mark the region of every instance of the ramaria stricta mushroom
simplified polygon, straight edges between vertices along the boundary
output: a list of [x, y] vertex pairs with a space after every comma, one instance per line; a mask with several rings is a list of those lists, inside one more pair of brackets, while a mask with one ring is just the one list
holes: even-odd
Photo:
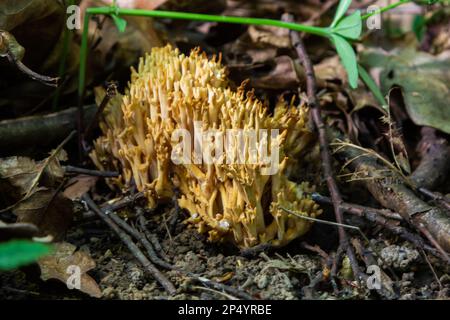
[[[149, 207], [155, 207], [158, 202], [171, 199], [175, 189], [179, 189], [178, 204], [191, 215], [187, 220], [196, 225], [200, 233], [207, 232], [211, 241], [230, 240], [240, 247], [250, 247], [263, 243], [269, 243], [274, 246], [282, 246], [307, 232], [312, 222], [297, 216], [317, 217], [322, 211], [306, 193], [311, 190], [307, 183], [296, 183], [288, 179], [313, 139], [313, 134], [307, 127], [308, 113], [305, 106], [297, 107], [280, 98], [271, 116], [260, 101], [242, 87], [234, 91], [229, 87], [225, 69], [216, 57], [210, 60], [196, 49], [187, 57], [169, 46], [162, 48], [155, 48], [141, 60], [137, 71], [132, 68], [131, 81], [125, 95], [113, 98], [106, 107], [104, 120], [99, 124], [104, 135], [95, 140], [95, 150], [90, 154], [93, 161], [101, 170], [118, 170], [122, 176], [109, 180], [110, 185], [126, 190], [133, 185], [146, 196]], [[298, 215], [287, 214], [281, 207], [297, 212]]]

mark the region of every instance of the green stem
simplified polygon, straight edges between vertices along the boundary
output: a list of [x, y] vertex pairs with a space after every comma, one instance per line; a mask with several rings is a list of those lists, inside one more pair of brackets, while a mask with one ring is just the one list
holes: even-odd
[[380, 89], [371, 76], [359, 63], [358, 65], [358, 69], [359, 75], [361, 79], [372, 93], [383, 109], [384, 109], [387, 113], [389, 109], [388, 107], [388, 103], [385, 98]]
[[412, 1], [410, 0], [399, 0], [401, 1], [385, 6], [387, 7], [380, 8], [380, 9], [362, 16], [362, 20], [364, 20], [369, 18], [372, 16], [377, 15], [384, 12], [391, 10], [401, 5], [402, 5]]
[[[73, 37], [73, 33], [66, 27], [63, 34], [63, 46], [61, 58], [58, 73], [58, 78], [63, 79], [63, 83], [56, 89], [55, 94], [53, 100], [52, 111], [56, 111], [58, 107], [60, 95], [61, 94], [62, 86], [64, 86], [64, 76], [66, 71], [67, 57], [69, 53], [69, 48]], [[66, 6], [66, 8], [74, 4], [74, 0], [69, 0]]]
[[86, 68], [87, 61], [88, 45], [88, 34], [89, 22], [91, 15], [87, 10], [84, 17], [83, 30], [80, 51], [80, 64], [79, 79], [78, 96], [80, 100], [78, 105], [82, 105], [82, 100], [84, 93], [85, 88]]
[[93, 8], [88, 8], [86, 12], [93, 14], [99, 14], [110, 15], [114, 14], [118, 15], [137, 16], [141, 16], [157, 18], [162, 18], [213, 22], [230, 23], [237, 24], [258, 25], [273, 26], [303, 32], [314, 34], [321, 36], [329, 36], [329, 31], [325, 28], [324, 28], [281, 21], [272, 19], [243, 17], [225, 16], [181, 12], [169, 11], [151, 10], [129, 9], [113, 7], [95, 7]]
[[319, 36], [328, 37], [330, 34], [329, 28], [325, 28], [299, 24], [271, 19], [241, 17], [223, 16], [203, 14], [168, 11], [151, 10], [129, 9], [120, 8], [112, 6], [113, 7], [97, 7], [87, 8], [85, 13], [84, 22], [80, 52], [80, 62], [79, 83], [78, 94], [80, 101], [83, 98], [85, 87], [86, 68], [88, 48], [88, 28], [91, 15], [112, 15], [135, 16], [141, 16], [157, 18], [179, 19], [188, 20], [227, 23], [253, 25], [261, 25], [278, 27], [306, 33], [314, 34]]

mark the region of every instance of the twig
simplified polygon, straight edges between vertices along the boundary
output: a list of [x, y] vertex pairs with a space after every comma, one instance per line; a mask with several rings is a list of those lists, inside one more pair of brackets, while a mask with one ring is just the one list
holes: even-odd
[[197, 286], [193, 286], [192, 289], [197, 289], [206, 291], [217, 294], [221, 295], [225, 297], [230, 300], [239, 300], [239, 299], [231, 295], [221, 291], [215, 290], [210, 288]]
[[335, 226], [339, 228], [346, 228], [354, 230], [359, 231], [361, 232], [360, 228], [355, 226], [325, 220], [314, 218], [300, 214], [300, 212], [298, 212], [279, 206], [279, 208], [283, 210], [287, 213], [291, 214], [301, 219], [308, 220], [314, 222], [330, 225]]
[[[158, 269], [155, 268], [152, 263], [133, 242], [131, 238], [125, 232], [136, 238], [146, 249], [153, 262], [180, 275], [185, 276], [200, 282], [204, 285], [217, 290], [222, 290], [237, 297], [248, 300], [252, 300], [254, 298], [246, 293], [240, 290], [224, 284], [214, 281], [193, 273], [184, 271], [160, 259], [155, 252], [150, 244], [139, 232], [124, 221], [111, 211], [107, 214], [97, 206], [86, 193], [82, 198], [87, 204], [89, 208], [102, 218], [127, 246], [131, 252], [141, 263], [155, 278], [159, 282], [164, 286], [170, 294], [171, 290], [176, 290], [173, 286]], [[119, 226], [123, 228], [123, 232], [119, 227]]]
[[[352, 203], [342, 202], [341, 205], [342, 210], [362, 217], [368, 217], [371, 221], [375, 221], [378, 217], [382, 216], [389, 219], [396, 220], [403, 220], [399, 214], [386, 209], [378, 209], [360, 205]], [[316, 202], [323, 204], [332, 204], [332, 200], [328, 197], [321, 195], [317, 193], [312, 193], [312, 199]]]
[[[101, 209], [104, 211], [108, 210], [111, 211], [116, 211], [124, 208], [129, 206], [133, 204], [140, 199], [144, 198], [144, 194], [140, 192], [135, 194], [131, 196], [128, 196], [121, 200], [109, 205], [102, 206]], [[90, 219], [96, 216], [95, 212], [91, 211], [87, 211], [83, 213], [83, 219]]]
[[427, 255], [424, 251], [423, 249], [420, 251], [424, 258], [426, 262], [433, 274], [440, 288], [441, 290], [442, 288], [442, 284], [435, 270], [435, 269], [431, 263]]
[[34, 80], [36, 80], [48, 86], [57, 87], [59, 78], [55, 78], [42, 75], [39, 74], [30, 69], [25, 65], [21, 61], [23, 57], [25, 51], [12, 34], [6, 31], [0, 30], [0, 56], [6, 56], [11, 63], [16, 66], [17, 69]]
[[447, 177], [450, 173], [450, 161], [447, 160], [450, 158], [450, 147], [446, 139], [441, 137], [438, 137], [435, 129], [428, 127], [423, 127], [421, 130], [422, 137], [417, 147], [418, 152], [421, 156], [421, 161], [415, 170], [411, 175], [411, 179], [416, 183], [417, 187], [433, 190], [442, 183], [445, 182]]
[[446, 252], [431, 234], [427, 228], [422, 224], [420, 223], [419, 222], [416, 226], [418, 229], [430, 242], [439, 252], [444, 260], [449, 264], [450, 264], [450, 258], [448, 254]]
[[332, 285], [334, 293], [337, 295], [339, 292], [336, 282], [337, 273], [338, 267], [338, 260], [339, 262], [343, 253], [343, 247], [339, 245], [334, 255], [331, 267], [330, 276], [330, 281]]
[[167, 262], [171, 260], [169, 258], [163, 249], [155, 234], [151, 233], [147, 227], [146, 226], [146, 222], [143, 213], [142, 214], [138, 214], [138, 222], [147, 239], [149, 240], [153, 247], [163, 260], [167, 261]]
[[[42, 146], [44, 143], [49, 145], [57, 141], [58, 142], [65, 138], [72, 130], [76, 129], [76, 108], [70, 108], [59, 112], [49, 114], [34, 116], [23, 117], [15, 119], [0, 121], [0, 149], [2, 155], [9, 154], [16, 150], [20, 150], [32, 146]], [[96, 107], [93, 105], [83, 106], [86, 121], [90, 121], [94, 115]]]
[[146, 249], [148, 256], [153, 263], [168, 270], [172, 270], [173, 266], [164, 261], [158, 257], [154, 249], [149, 241], [140, 233], [136, 229], [132, 227], [112, 211], [105, 211], [105, 215], [106, 214], [118, 225], [125, 231], [133, 237], [142, 244], [142, 246]]
[[93, 201], [87, 193], [82, 196], [82, 200], [85, 201], [89, 208], [95, 212], [116, 234], [127, 247], [130, 251], [144, 267], [146, 271], [150, 273], [166, 290], [170, 295], [174, 295], [176, 292], [176, 290], [172, 283], [151, 263], [138, 247], [126, 233], [121, 230], [111, 218], [111, 217], [104, 213]]
[[241, 290], [209, 279], [198, 275], [188, 272], [185, 274], [196, 280], [207, 286], [216, 290], [221, 290], [227, 292], [232, 295], [239, 298], [247, 300], [254, 300], [254, 298], [250, 295], [246, 293]]
[[[377, 214], [381, 211], [384, 212], [385, 210], [366, 207], [359, 205], [345, 202], [341, 204], [343, 210], [347, 213], [353, 214], [366, 219], [369, 221], [374, 222], [382, 226], [387, 229], [394, 234], [399, 236], [412, 243], [418, 248], [425, 249], [431, 253], [436, 256], [438, 254], [435, 249], [425, 244], [423, 240], [420, 236], [409, 231], [405, 228], [401, 226], [396, 224], [396, 221], [389, 220], [384, 218]], [[331, 204], [331, 199], [327, 197], [314, 193], [312, 197], [314, 201], [323, 204]], [[398, 214], [391, 212], [392, 215], [397, 216]]]
[[[428, 230], [430, 234], [444, 250], [450, 250], [450, 220], [444, 210], [438, 207], [431, 206], [420, 198], [407, 186], [396, 172], [392, 171], [390, 179], [380, 179], [376, 177], [373, 179], [367, 179], [363, 181], [369, 191], [381, 205], [394, 211], [399, 213], [403, 218], [406, 221], [416, 228], [421, 225]], [[368, 177], [373, 177], [373, 173], [377, 171], [386, 169], [387, 168], [374, 157], [358, 157], [362, 151], [352, 147], [341, 148], [336, 152], [336, 156], [340, 157], [343, 162], [349, 159], [357, 159], [351, 162], [351, 166], [353, 170], [366, 172]], [[335, 137], [341, 135], [337, 131], [332, 133]], [[435, 247], [440, 251], [439, 247]], [[444, 261], [448, 261], [447, 257]]]
[[329, 256], [324, 250], [319, 247], [321, 246], [315, 245], [313, 246], [305, 242], [302, 242], [301, 244], [304, 248], [308, 250], [316, 253], [324, 259], [327, 260], [329, 260], [330, 257]]
[[93, 130], [98, 123], [99, 118], [102, 113], [103, 115], [103, 112], [111, 98], [115, 96], [117, 88], [115, 84], [115, 83], [112, 82], [108, 84], [108, 86], [105, 95], [102, 100], [93, 119], [92, 120], [89, 124], [84, 132], [83, 138], [88, 140]]
[[441, 194], [437, 192], [434, 192], [422, 187], [419, 187], [418, 190], [420, 192], [431, 199], [437, 202], [448, 210], [450, 210], [450, 201], [445, 197]]
[[106, 177], [118, 177], [120, 174], [117, 172], [109, 171], [105, 171], [93, 170], [71, 166], [70, 165], [64, 167], [66, 173], [74, 173], [87, 175], [91, 176]]
[[37, 73], [30, 69], [20, 61], [14, 59], [12, 56], [8, 55], [8, 57], [9, 61], [15, 65], [21, 72], [27, 75], [34, 80], [36, 80], [40, 82], [45, 85], [53, 87], [58, 87], [58, 83], [59, 79], [58, 77], [53, 78], [53, 77], [44, 76]]
[[[334, 178], [331, 166], [331, 160], [329, 144], [327, 138], [325, 125], [321, 116], [319, 103], [316, 94], [317, 88], [316, 83], [316, 79], [312, 63], [301, 38], [298, 32], [290, 30], [290, 34], [292, 45], [296, 50], [300, 60], [305, 70], [307, 86], [308, 103], [313, 120], [319, 136], [322, 170], [323, 175], [326, 179], [328, 188], [332, 199], [336, 220], [341, 226], [338, 227], [339, 240], [340, 246], [343, 246], [351, 263], [352, 269], [356, 277], [360, 277], [361, 273], [354, 252], [348, 242], [347, 234], [342, 226], [343, 222], [343, 215], [340, 206], [342, 199], [336, 182]], [[283, 21], [293, 22], [293, 16], [289, 14], [284, 14]]]

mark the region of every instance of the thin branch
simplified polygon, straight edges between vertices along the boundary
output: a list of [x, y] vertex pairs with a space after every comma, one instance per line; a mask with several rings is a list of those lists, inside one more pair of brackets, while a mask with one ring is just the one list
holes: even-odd
[[149, 240], [153, 247], [162, 259], [169, 263], [170, 259], [169, 258], [163, 249], [156, 235], [150, 232], [146, 225], [145, 216], [144, 218], [143, 212], [142, 214], [138, 214], [138, 222], [142, 231], [143, 231], [147, 239]]
[[120, 174], [117, 172], [109, 171], [105, 171], [93, 170], [71, 166], [70, 165], [64, 167], [66, 173], [71, 173], [82, 174], [91, 176], [106, 177], [118, 177]]
[[[387, 219], [379, 214], [385, 214], [386, 211], [397, 218], [398, 214], [387, 210], [371, 208], [355, 204], [343, 202], [340, 207], [347, 213], [363, 217], [369, 221], [374, 222], [382, 226], [394, 234], [399, 236], [415, 245], [417, 248], [424, 249], [436, 256], [438, 256], [438, 252], [433, 248], [427, 245], [419, 235], [409, 231], [405, 228], [397, 224], [399, 222]], [[312, 195], [313, 200], [321, 204], [333, 204], [330, 198], [315, 193]]]
[[[306, 50], [302, 40], [298, 32], [290, 31], [291, 43], [296, 50], [300, 60], [305, 70], [307, 86], [308, 103], [313, 120], [319, 136], [322, 169], [333, 203], [336, 220], [339, 225], [338, 230], [340, 246], [344, 247], [348, 257], [349, 257], [354, 274], [359, 277], [361, 273], [353, 250], [349, 244], [346, 232], [342, 226], [343, 222], [343, 215], [340, 206], [342, 199], [336, 182], [334, 178], [331, 163], [331, 158], [329, 144], [327, 138], [325, 126], [320, 112], [318, 99], [316, 94], [317, 88], [316, 83], [316, 79], [312, 63]], [[293, 22], [293, 16], [286, 13], [283, 17], [283, 21]]]
[[170, 295], [174, 295], [176, 292], [174, 285], [167, 279], [165, 275], [160, 272], [147, 258], [142, 252], [139, 248], [126, 233], [122, 231], [116, 223], [104, 212], [95, 204], [88, 194], [84, 194], [81, 199], [86, 202], [87, 206], [97, 214], [116, 234], [127, 247], [130, 251], [142, 265], [145, 269], [148, 272], [163, 286]]
[[92, 133], [92, 132], [98, 123], [100, 116], [101, 115], [102, 115], [104, 110], [108, 104], [108, 103], [117, 93], [117, 87], [115, 83], [111, 82], [112, 83], [108, 83], [105, 95], [97, 110], [97, 111], [94, 117], [87, 127], [84, 132], [83, 138], [85, 139], [89, 139]]
[[106, 214], [118, 225], [129, 234], [142, 244], [146, 251], [151, 261], [155, 264], [166, 269], [171, 270], [173, 269], [173, 266], [159, 258], [153, 247], [149, 241], [139, 232], [119, 217], [118, 215], [111, 211], [105, 211], [105, 215]]
[[420, 192], [431, 199], [435, 201], [445, 208], [450, 211], [450, 203], [449, 199], [448, 199], [441, 194], [437, 192], [434, 192], [425, 188], [421, 187], [419, 187], [418, 190]]

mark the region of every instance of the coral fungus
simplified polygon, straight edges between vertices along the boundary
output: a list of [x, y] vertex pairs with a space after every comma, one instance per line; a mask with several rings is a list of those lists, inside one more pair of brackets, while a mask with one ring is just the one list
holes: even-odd
[[211, 240], [229, 239], [241, 247], [249, 247], [262, 243], [270, 243], [275, 246], [282, 246], [309, 230], [311, 222], [289, 214], [279, 208], [284, 207], [310, 217], [315, 217], [321, 213], [318, 207], [305, 193], [308, 189], [307, 183], [298, 184], [289, 180], [289, 173], [293, 171], [314, 137], [307, 127], [307, 111], [305, 107], [295, 107], [280, 98], [271, 116], [260, 101], [241, 87], [234, 91], [229, 87], [225, 69], [217, 58], [210, 59], [195, 49], [188, 57], [167, 46], [163, 48], [156, 48], [141, 61], [137, 71], [133, 69], [128, 90], [124, 96], [116, 96], [106, 108], [104, 121], [100, 124], [103, 134], [96, 142], [91, 157], [98, 167], [105, 170], [117, 170], [121, 172], [121, 177], [110, 180], [110, 184], [125, 190], [132, 184], [146, 195], [150, 207], [173, 196], [175, 187], [179, 189], [179, 205], [190, 213], [188, 221], [196, 225], [200, 232], [208, 232]]

